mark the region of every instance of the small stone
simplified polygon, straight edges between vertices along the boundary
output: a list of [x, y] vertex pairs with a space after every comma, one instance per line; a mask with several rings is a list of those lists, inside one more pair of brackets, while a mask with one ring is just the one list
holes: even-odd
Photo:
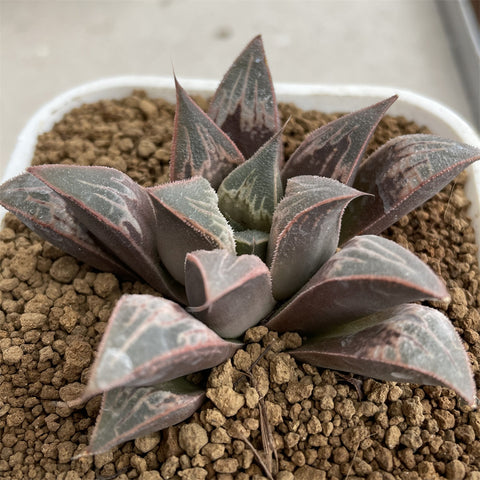
[[74, 382], [64, 386], [60, 388], [59, 393], [60, 399], [65, 402], [68, 402], [79, 399], [81, 395], [85, 387], [85, 386], [78, 382]]
[[292, 349], [299, 348], [302, 344], [302, 339], [300, 335], [298, 333], [294, 332], [286, 332], [281, 336], [281, 340], [284, 342], [286, 350], [287, 349]]
[[454, 415], [450, 412], [445, 410], [443, 410], [438, 409], [433, 412], [433, 417], [437, 422], [439, 426], [442, 430], [445, 430], [454, 428], [455, 424], [455, 419]]
[[77, 324], [79, 316], [77, 312], [75, 312], [72, 308], [68, 306], [64, 308], [64, 313], [60, 316], [59, 322], [61, 326], [67, 333], [71, 333]]
[[146, 460], [142, 457], [138, 455], [132, 455], [130, 458], [130, 462], [132, 466], [136, 469], [138, 473], [146, 472], [147, 470], [147, 465]]
[[265, 406], [267, 417], [269, 422], [272, 426], [276, 426], [283, 422], [282, 412], [282, 408], [279, 404], [271, 402], [267, 400], [266, 402], [265, 400]]
[[388, 472], [392, 471], [393, 467], [393, 459], [392, 450], [381, 446], [375, 447], [375, 458], [379, 464], [380, 468]]
[[25, 313], [20, 316], [20, 321], [21, 327], [23, 331], [28, 331], [34, 329], [42, 328], [47, 322], [47, 316], [41, 313]]
[[156, 150], [156, 146], [151, 140], [147, 139], [141, 139], [138, 145], [138, 153], [141, 157], [146, 158], [151, 156]]
[[162, 480], [162, 479], [159, 472], [151, 470], [140, 473], [138, 480]]
[[322, 426], [320, 421], [317, 416], [312, 416], [308, 422], [307, 425], [307, 432], [310, 434], [316, 434], [321, 433], [322, 429]]
[[152, 450], [159, 444], [160, 440], [160, 436], [158, 432], [155, 432], [140, 438], [135, 439], [135, 447], [143, 453], [146, 453]]
[[204, 455], [212, 461], [214, 461], [222, 457], [225, 451], [225, 447], [223, 444], [219, 443], [207, 443], [202, 449], [201, 451], [203, 455]]
[[69, 364], [80, 368], [84, 368], [90, 365], [92, 354], [92, 348], [89, 343], [85, 341], [75, 339], [77, 340], [73, 340], [71, 344], [67, 346], [65, 353], [66, 364]]
[[225, 416], [217, 409], [207, 409], [205, 412], [205, 420], [206, 422], [214, 427], [222, 426], [225, 424], [226, 420]]
[[113, 462], [113, 451], [107, 451], [107, 452], [95, 455], [94, 458], [94, 462], [96, 469], [100, 469], [109, 463]]
[[219, 459], [213, 463], [213, 468], [215, 472], [220, 473], [235, 473], [237, 470], [239, 466], [238, 461], [236, 458], [227, 458], [223, 459]]
[[25, 418], [25, 413], [23, 409], [17, 408], [11, 408], [6, 418], [6, 422], [7, 426], [12, 427], [16, 427], [20, 426], [23, 422]]
[[194, 423], [186, 424], [181, 427], [179, 433], [179, 444], [182, 449], [191, 457], [192, 457], [199, 453], [202, 447], [208, 443], [208, 436], [206, 430], [198, 424]]
[[47, 345], [39, 351], [39, 361], [42, 362], [48, 361], [52, 359], [54, 353], [52, 347], [49, 345]]
[[460, 460], [454, 460], [446, 464], [446, 478], [449, 480], [463, 480], [466, 473], [465, 466]]
[[34, 274], [36, 270], [37, 262], [37, 257], [33, 255], [27, 251], [20, 251], [15, 254], [10, 263], [10, 267], [15, 276], [21, 281], [28, 281]]
[[23, 351], [21, 347], [19, 346], [11, 346], [3, 351], [3, 360], [6, 364], [10, 365], [14, 365], [15, 364], [20, 363], [23, 357]]
[[179, 466], [179, 458], [176, 456], [169, 456], [163, 463], [160, 470], [162, 477], [166, 480], [168, 480], [174, 476]]
[[244, 396], [234, 391], [232, 387], [225, 386], [207, 389], [206, 395], [226, 417], [230, 417], [236, 414], [245, 403], [245, 399]]
[[437, 477], [437, 475], [433, 463], [429, 461], [423, 461], [419, 463], [417, 468], [421, 478], [427, 479], [432, 478], [432, 479]]
[[418, 449], [423, 444], [420, 434], [420, 429], [417, 427], [410, 427], [401, 435], [400, 439], [400, 443], [413, 450], [414, 451]]
[[352, 400], [347, 398], [335, 403], [335, 410], [339, 415], [347, 420], [350, 420], [356, 412], [355, 407]]
[[475, 432], [472, 426], [470, 425], [461, 425], [457, 427], [456, 427], [454, 431], [455, 431], [455, 437], [460, 441], [468, 445], [472, 443], [475, 439]]
[[212, 369], [212, 371], [209, 377], [209, 387], [215, 388], [225, 386], [233, 388], [233, 381], [234, 369], [230, 360], [229, 360], [224, 363]]
[[68, 256], [64, 256], [54, 261], [50, 269], [50, 275], [56, 280], [61, 283], [71, 283], [78, 273], [79, 269], [78, 262], [72, 257]]
[[398, 446], [400, 442], [401, 432], [397, 425], [393, 425], [388, 428], [385, 433], [385, 444], [389, 449], [393, 449]]
[[[292, 404], [299, 402], [305, 399], [309, 398], [313, 391], [313, 383], [308, 383], [292, 381], [288, 385], [285, 392], [285, 396], [288, 401]], [[308, 378], [307, 376], [303, 379]]]
[[236, 369], [240, 370], [241, 371], [247, 372], [249, 371], [252, 364], [252, 360], [250, 355], [245, 351], [240, 349], [235, 354], [233, 358], [233, 363]]
[[325, 480], [326, 478], [326, 472], [322, 470], [317, 469], [308, 465], [304, 465], [296, 470], [294, 474], [294, 480]]
[[387, 396], [389, 392], [389, 385], [381, 383], [370, 380], [371, 384], [370, 389], [367, 396], [368, 400], [369, 400], [377, 404], [382, 404], [386, 402]]
[[208, 473], [204, 468], [196, 467], [192, 468], [188, 468], [182, 471], [178, 472], [179, 477], [180, 477], [184, 480], [204, 480], [206, 477]]
[[410, 426], [420, 426], [423, 422], [425, 418], [423, 411], [423, 407], [418, 396], [414, 396], [414, 397], [406, 399], [402, 402], [402, 412]]
[[294, 476], [292, 472], [285, 470], [283, 470], [278, 473], [276, 477], [276, 480], [294, 480]]
[[256, 389], [252, 387], [247, 387], [245, 391], [245, 400], [247, 407], [252, 409], [256, 407], [257, 406], [259, 401], [259, 397], [258, 393]]
[[271, 361], [270, 366], [270, 370], [271, 380], [277, 384], [281, 384], [289, 382], [292, 377], [292, 370], [289, 364], [284, 355], [279, 354]]
[[100, 273], [96, 275], [96, 277], [93, 286], [95, 292], [100, 298], [105, 298], [119, 289], [119, 283], [117, 278], [113, 274], [109, 273]]
[[152, 102], [148, 100], [144, 99], [142, 99], [139, 103], [139, 108], [146, 117], [150, 119], [156, 115], [157, 115], [158, 111], [156, 105]]
[[245, 343], [259, 343], [268, 332], [268, 328], [264, 326], [259, 326], [248, 329], [246, 332], [244, 338]]
[[213, 430], [211, 434], [211, 438], [210, 438], [212, 443], [224, 444], [228, 444], [231, 443], [231, 439], [226, 430], [222, 427], [219, 427], [214, 430]]

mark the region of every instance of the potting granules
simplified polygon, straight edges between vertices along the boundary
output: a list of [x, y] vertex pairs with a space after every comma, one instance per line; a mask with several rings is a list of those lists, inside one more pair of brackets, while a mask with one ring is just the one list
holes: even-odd
[[[10, 214], [0, 235], [0, 372], [0, 479], [78, 480], [82, 479], [201, 480], [205, 479], [234, 480], [398, 479], [407, 480], [445, 478], [453, 480], [480, 480], [480, 413], [469, 408], [448, 389], [374, 381], [296, 363], [287, 350], [299, 346], [303, 339], [293, 332], [280, 335], [258, 326], [245, 334], [246, 345], [231, 360], [203, 375], [208, 379], [207, 401], [198, 413], [178, 426], [121, 445], [104, 454], [73, 459], [85, 449], [99, 409], [100, 396], [76, 409], [68, 408], [64, 402], [78, 397], [86, 383], [93, 357], [113, 306], [122, 293], [154, 293], [142, 283], [129, 283], [80, 263], [40, 239]], [[137, 92], [123, 101], [105, 101], [80, 107], [71, 112], [49, 132], [39, 138], [34, 163], [72, 163], [114, 166], [144, 185], [152, 185], [166, 178], [171, 138], [174, 107], [161, 100], [151, 100], [142, 92]], [[384, 234], [413, 251], [445, 279], [452, 298], [451, 304], [434, 304], [451, 318], [466, 346], [479, 385], [480, 335], [479, 276], [473, 230], [467, 217], [462, 175], [433, 199], [388, 230]], [[281, 105], [283, 118], [293, 115], [285, 130], [285, 150], [289, 155], [308, 132], [336, 117], [315, 112], [304, 112], [291, 105]], [[393, 136], [424, 131], [406, 119], [387, 117], [380, 125], [369, 151]]]

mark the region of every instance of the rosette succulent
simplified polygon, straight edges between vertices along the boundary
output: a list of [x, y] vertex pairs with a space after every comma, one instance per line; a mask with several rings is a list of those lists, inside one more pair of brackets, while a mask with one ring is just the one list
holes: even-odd
[[409, 251], [377, 234], [435, 194], [480, 155], [479, 149], [432, 135], [407, 135], [392, 139], [364, 160], [363, 154], [378, 123], [396, 96], [342, 117], [312, 132], [285, 163], [280, 122], [275, 95], [260, 36], [254, 38], [230, 67], [204, 114], [176, 81], [177, 99], [169, 182], [146, 189], [113, 168], [57, 165], [35, 166], [0, 186], [0, 203], [20, 218], [25, 224], [62, 250], [101, 270], [114, 272], [124, 278], [143, 279], [160, 295], [124, 295], [115, 306], [92, 367], [89, 382], [80, 401], [103, 393], [102, 409], [87, 452], [96, 454], [124, 441], [176, 424], [191, 415], [204, 400], [204, 390], [186, 381], [185, 376], [221, 364], [241, 346], [242, 333], [259, 323], [279, 332], [297, 331], [307, 338], [302, 347], [290, 352], [297, 359], [315, 365], [387, 380], [443, 385], [453, 389], [470, 404], [475, 404], [476, 390], [465, 350], [448, 317], [419, 301], [448, 299], [448, 290], [432, 270]]

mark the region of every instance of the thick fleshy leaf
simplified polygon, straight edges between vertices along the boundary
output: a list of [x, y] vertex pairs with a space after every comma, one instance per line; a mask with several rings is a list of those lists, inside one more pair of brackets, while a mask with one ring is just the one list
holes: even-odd
[[150, 197], [144, 189], [125, 174], [115, 169], [106, 167], [59, 165], [47, 165], [43, 166], [31, 167], [27, 170], [38, 178], [65, 200], [74, 216], [88, 229], [103, 249], [109, 250], [158, 291], [184, 303], [184, 293], [182, 288], [161, 266], [156, 248], [155, 229], [155, 215]]
[[216, 190], [224, 178], [238, 165], [244, 161], [244, 157], [229, 137], [215, 123], [188, 95], [175, 78], [177, 96], [175, 122], [170, 165], [170, 177], [171, 181], [187, 179], [196, 176], [201, 176], [207, 179]]
[[190, 417], [203, 403], [205, 396], [205, 391], [186, 381], [183, 377], [175, 380], [147, 387], [125, 387], [112, 390], [103, 395], [102, 407], [85, 454], [99, 454], [107, 451], [116, 445], [163, 429], [176, 424]]
[[[277, 132], [280, 126], [279, 115], [273, 85], [267, 64], [261, 36], [256, 36], [244, 49], [227, 72], [219, 86], [212, 100], [207, 113], [223, 131], [227, 133], [246, 158], [250, 157]], [[278, 150], [278, 161], [281, 161], [281, 150]]]
[[241, 225], [246, 229], [260, 230], [268, 232], [270, 229], [273, 213], [282, 196], [283, 191], [278, 164], [276, 158], [282, 143], [280, 131], [257, 151], [254, 156], [231, 172], [220, 185], [218, 192], [219, 205], [220, 209], [226, 217]]
[[267, 254], [267, 263], [270, 267], [272, 278], [273, 294], [276, 299], [282, 300], [292, 295], [301, 288], [320, 267], [335, 252], [338, 242], [342, 215], [347, 203], [363, 193], [332, 179], [313, 176], [300, 176], [288, 180], [285, 196], [278, 206], [274, 214]]
[[365, 197], [352, 203], [346, 213], [345, 230], [341, 232], [343, 241], [355, 235], [370, 233], [375, 234], [382, 231], [433, 196], [453, 179], [470, 164], [480, 159], [480, 149], [448, 139], [432, 135], [417, 134], [398, 137], [389, 141], [366, 159], [359, 169], [354, 186], [360, 190], [374, 195], [374, 197]]
[[152, 196], [160, 230], [157, 236], [157, 247], [162, 261], [175, 279], [184, 285], [185, 279], [184, 267], [186, 254], [192, 251], [202, 249], [209, 250], [219, 248], [235, 253], [235, 243], [232, 229], [218, 207], [218, 200], [217, 195], [207, 180], [201, 177], [195, 177], [191, 179], [169, 183], [148, 189]]
[[249, 328], [255, 325], [273, 309], [275, 302], [272, 296], [270, 274], [266, 265], [256, 255], [248, 255], [236, 256], [224, 250], [214, 250], [212, 251], [197, 251], [188, 255], [185, 267], [186, 275], [186, 290], [190, 311], [198, 318], [222, 337], [227, 338], [235, 338], [241, 335]]
[[86, 390], [79, 401], [83, 401], [95, 395], [118, 387], [129, 386], [146, 386], [170, 380], [215, 366], [229, 358], [242, 344], [224, 340], [198, 320], [185, 311], [177, 304], [166, 299], [149, 295], [124, 295], [116, 304], [101, 342]]
[[424, 263], [415, 255], [394, 242], [377, 236], [370, 235], [356, 237], [345, 244], [341, 250], [328, 260], [304, 287], [269, 320], [267, 327], [281, 331], [297, 330], [306, 333], [318, 333], [327, 331], [356, 319], [408, 302], [424, 300], [448, 300], [449, 296], [443, 281]]
[[396, 95], [363, 109], [346, 115], [317, 129], [308, 136], [291, 156], [282, 171], [282, 178], [284, 182], [290, 177], [302, 175], [317, 175], [336, 179], [348, 185], [352, 185], [363, 154], [379, 122], [387, 110], [398, 97]]
[[85, 227], [75, 218], [65, 200], [35, 176], [26, 172], [6, 182], [0, 186], [0, 204], [13, 213], [32, 230], [63, 251], [100, 270], [113, 272], [126, 278], [133, 279], [137, 277], [133, 272], [110, 252], [101, 248]]
[[448, 318], [438, 311], [421, 305], [407, 304], [369, 316], [347, 325], [327, 337], [317, 337], [310, 340], [298, 349], [289, 353], [299, 361], [306, 362], [312, 365], [354, 373], [383, 380], [445, 386], [453, 389], [471, 405], [475, 404], [475, 387], [469, 361], [460, 339]]
[[265, 260], [269, 238], [269, 234], [265, 232], [257, 230], [242, 230], [244, 231], [235, 232], [234, 236], [236, 243], [236, 251], [238, 255], [251, 254], [258, 256], [260, 259]]

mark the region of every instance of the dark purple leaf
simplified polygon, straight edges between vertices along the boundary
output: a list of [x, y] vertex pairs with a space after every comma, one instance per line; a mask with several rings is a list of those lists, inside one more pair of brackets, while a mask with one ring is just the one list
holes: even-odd
[[223, 338], [235, 338], [241, 335], [249, 328], [255, 325], [272, 310], [275, 304], [271, 291], [271, 284], [270, 273], [266, 265], [255, 255], [243, 255], [238, 257], [224, 250], [214, 250], [212, 251], [197, 251], [188, 255], [185, 268], [186, 276], [186, 289], [189, 306], [188, 310]]
[[46, 165], [44, 166], [31, 167], [27, 170], [33, 174], [64, 199], [76, 219], [86, 227], [102, 247], [115, 255], [159, 292], [184, 303], [184, 291], [161, 266], [156, 248], [155, 229], [155, 215], [150, 197], [147, 191], [125, 174], [115, 169], [104, 167], [57, 165]]
[[260, 230], [268, 232], [270, 229], [273, 213], [282, 196], [283, 192], [277, 158], [277, 154], [282, 144], [280, 130], [248, 160], [238, 167], [227, 176], [218, 189], [219, 208], [225, 216], [235, 224], [241, 225], [243, 230], [247, 229]]
[[85, 454], [95, 455], [107, 451], [116, 445], [163, 429], [176, 424], [190, 417], [203, 403], [205, 396], [204, 390], [194, 386], [182, 378], [148, 387], [125, 387], [112, 390], [103, 395], [102, 407]]
[[206, 179], [201, 177], [195, 177], [188, 180], [173, 182], [149, 189], [153, 199], [158, 223], [161, 227], [157, 237], [157, 244], [161, 260], [175, 279], [181, 283], [185, 284], [185, 274], [184, 269], [186, 253], [201, 249], [209, 250], [220, 248], [235, 253], [235, 243], [232, 229], [219, 210], [217, 194]]
[[118, 387], [129, 386], [146, 386], [170, 380], [215, 366], [231, 357], [242, 344], [224, 340], [198, 320], [191, 316], [177, 304], [163, 298], [146, 295], [124, 295], [115, 306], [99, 348], [87, 387], [81, 399], [83, 401], [95, 395]]
[[[250, 157], [280, 129], [279, 115], [273, 86], [269, 70], [267, 65], [261, 36], [257, 36], [246, 47], [232, 65], [224, 77], [217, 90], [209, 107], [208, 114], [223, 131], [227, 133], [246, 158]], [[281, 151], [279, 151], [279, 162], [281, 158]]]
[[445, 386], [454, 390], [471, 405], [475, 405], [476, 392], [469, 360], [458, 335], [448, 318], [438, 311], [419, 305], [407, 304], [382, 312], [346, 325], [328, 336], [311, 339], [299, 349], [290, 352], [297, 361], [306, 362], [312, 365], [354, 373], [383, 380]]
[[360, 167], [354, 186], [360, 190], [374, 195], [374, 197], [364, 197], [352, 203], [346, 213], [345, 230], [342, 234], [342, 239], [348, 239], [355, 235], [369, 233], [373, 234], [380, 233], [399, 219], [429, 199], [452, 180], [471, 163], [480, 159], [480, 149], [448, 139], [432, 135], [417, 134], [398, 137], [389, 141], [370, 156]]
[[267, 327], [281, 331], [298, 330], [305, 333], [317, 333], [324, 332], [356, 319], [408, 302], [430, 299], [435, 300], [448, 300], [449, 296], [443, 281], [425, 264], [413, 254], [394, 242], [377, 236], [359, 236], [351, 240], [322, 267], [291, 301], [284, 305], [268, 322]]
[[362, 193], [333, 179], [313, 176], [300, 176], [288, 180], [285, 196], [279, 204], [274, 214], [267, 254], [267, 262], [271, 270], [274, 297], [279, 300], [285, 299], [292, 295], [307, 282], [310, 278], [335, 251], [338, 243], [341, 220], [343, 212], [347, 204]]
[[352, 185], [363, 154], [379, 122], [387, 110], [398, 97], [396, 95], [371, 106], [344, 116], [316, 130], [309, 135], [292, 155], [286, 164], [282, 172], [282, 178], [284, 182], [291, 177], [301, 175], [317, 175], [336, 179], [348, 185]]
[[205, 114], [187, 94], [175, 78], [177, 97], [174, 132], [170, 165], [170, 177], [171, 181], [187, 179], [197, 175], [206, 178], [216, 190], [222, 181], [235, 167], [244, 161], [244, 157], [232, 141], [214, 122], [209, 116]]
[[40, 180], [30, 173], [24, 173], [0, 185], [0, 204], [13, 213], [32, 230], [63, 251], [100, 270], [113, 272], [126, 278], [133, 279], [138, 278], [129, 268], [107, 250], [101, 248], [85, 227], [74, 216], [65, 200]]

